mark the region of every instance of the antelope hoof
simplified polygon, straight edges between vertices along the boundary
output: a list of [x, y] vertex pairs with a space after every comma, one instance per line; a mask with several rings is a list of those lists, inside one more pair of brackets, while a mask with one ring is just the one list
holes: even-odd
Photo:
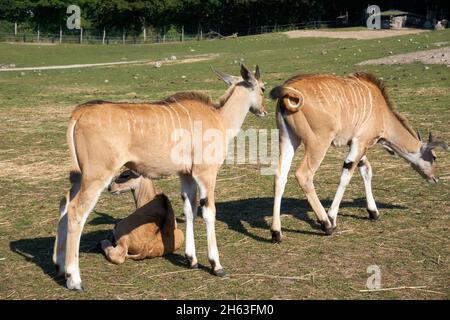
[[271, 231], [272, 235], [272, 243], [281, 243], [282, 239], [282, 235], [280, 231]]
[[380, 216], [378, 211], [374, 210], [367, 209], [367, 210], [369, 214], [369, 219], [374, 221], [378, 220]]
[[185, 257], [186, 257], [188, 264], [189, 268], [194, 269], [198, 269], [198, 264], [196, 260], [194, 261], [195, 260], [191, 257], [186, 255]]
[[332, 235], [336, 229], [336, 227], [333, 227], [333, 225], [327, 221], [322, 221], [320, 222], [321, 226], [321, 230], [325, 232], [327, 236], [328, 235]]
[[223, 277], [227, 277], [228, 275], [229, 274], [225, 272], [224, 269], [219, 269], [217, 270], [213, 270], [212, 273], [216, 276], [223, 278]]
[[66, 273], [67, 280], [66, 278], [66, 287], [70, 290], [78, 292], [83, 292], [84, 290], [83, 286], [82, 286], [81, 282], [77, 282], [73, 281], [72, 277], [69, 274], [69, 277]]

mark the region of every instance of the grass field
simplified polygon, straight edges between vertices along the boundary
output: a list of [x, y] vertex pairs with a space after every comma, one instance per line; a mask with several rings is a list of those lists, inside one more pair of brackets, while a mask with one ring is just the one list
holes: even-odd
[[[324, 236], [291, 170], [282, 207], [283, 243], [275, 245], [269, 241], [273, 191], [273, 177], [260, 175], [257, 165], [225, 165], [220, 172], [216, 189], [217, 209], [217, 235], [222, 264], [231, 275], [227, 280], [211, 276], [206, 255], [206, 232], [201, 216], [196, 219], [196, 246], [201, 269], [186, 269], [182, 249], [167, 257], [138, 262], [128, 261], [120, 266], [113, 265], [95, 250], [96, 243], [108, 235], [115, 220], [127, 216], [133, 208], [131, 195], [113, 196], [104, 193], [86, 224], [81, 242], [80, 269], [86, 292], [77, 294], [64, 289], [64, 280], [56, 278], [51, 256], [58, 215], [59, 200], [69, 187], [68, 177], [69, 161], [65, 132], [71, 109], [77, 104], [94, 99], [129, 101], [152, 101], [178, 91], [199, 90], [218, 98], [226, 88], [210, 71], [209, 64], [227, 73], [238, 74], [240, 60], [249, 66], [260, 65], [263, 79], [269, 89], [297, 73], [334, 73], [342, 75], [357, 71], [373, 72], [384, 79], [389, 87], [392, 99], [414, 127], [426, 134], [431, 129], [437, 138], [450, 142], [450, 69], [441, 65], [397, 65], [354, 66], [360, 61], [435, 47], [434, 43], [448, 41], [450, 34], [448, 30], [377, 40], [307, 39], [290, 39], [280, 34], [215, 41], [194, 42], [178, 44], [123, 46], [35, 45], [0, 44], [0, 63], [13, 63], [20, 67], [106, 62], [146, 59], [155, 60], [174, 55], [179, 59], [217, 53], [208, 61], [164, 65], [158, 69], [149, 64], [112, 66], [100, 68], [0, 73], [0, 299], [258, 299], [448, 299], [450, 295], [450, 216], [449, 211], [450, 155], [438, 150], [439, 183], [431, 185], [423, 180], [400, 159], [389, 155], [377, 146], [368, 152], [374, 171], [373, 190], [382, 218], [376, 222], [369, 221], [366, 213], [362, 180], [356, 173], [345, 195], [338, 221], [338, 232], [332, 236]], [[318, 194], [327, 209], [336, 191], [346, 148], [330, 150], [315, 179]], [[158, 181], [156, 186], [171, 198], [182, 229], [184, 225], [177, 177]], [[366, 292], [367, 268], [370, 264], [380, 266], [382, 288], [415, 287], [420, 288]], [[269, 116], [262, 119], [249, 114], [243, 128], [275, 128], [274, 103], [267, 99]], [[293, 166], [298, 166], [304, 150], [298, 150]]]

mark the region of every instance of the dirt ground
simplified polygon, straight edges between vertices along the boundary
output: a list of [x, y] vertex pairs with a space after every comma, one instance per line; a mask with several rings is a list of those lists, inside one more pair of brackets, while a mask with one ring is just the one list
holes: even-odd
[[357, 40], [374, 39], [399, 36], [404, 35], [415, 34], [423, 32], [426, 32], [426, 30], [418, 29], [404, 29], [400, 30], [369, 30], [347, 31], [330, 31], [308, 30], [299, 30], [284, 32], [289, 38], [310, 37], [340, 38], [341, 39], [359, 39]]
[[450, 68], [450, 47], [445, 47], [441, 48], [414, 52], [404, 54], [392, 55], [387, 57], [376, 59], [367, 60], [362, 62], [358, 63], [358, 65], [388, 64], [405, 64], [417, 62], [421, 62], [425, 64], [443, 64]]

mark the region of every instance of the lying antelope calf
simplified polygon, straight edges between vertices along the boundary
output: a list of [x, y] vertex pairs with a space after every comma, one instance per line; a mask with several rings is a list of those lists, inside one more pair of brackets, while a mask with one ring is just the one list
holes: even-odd
[[[358, 73], [347, 77], [341, 77], [329, 75], [301, 75], [293, 77], [271, 91], [271, 97], [278, 100], [276, 113], [277, 117], [277, 126], [280, 131], [280, 155], [275, 181], [275, 196], [273, 212], [272, 237], [273, 242], [279, 242], [281, 238], [280, 205], [292, 159], [297, 148], [304, 142], [305, 152], [303, 160], [295, 175], [309, 202], [320, 222], [323, 230], [328, 234], [332, 234], [336, 226], [337, 213], [345, 190], [356, 168], [358, 168], [364, 181], [369, 215], [371, 219], [377, 219], [379, 215], [372, 193], [371, 182], [372, 170], [366, 154], [368, 148], [378, 143], [392, 153], [396, 153], [408, 162], [421, 176], [430, 181], [437, 181], [435, 174], [436, 156], [433, 150], [438, 147], [448, 149], [447, 144], [433, 140], [430, 133], [429, 141], [424, 141], [411, 128], [406, 121], [395, 109], [388, 97], [384, 85], [372, 74]], [[348, 145], [350, 149], [344, 162], [339, 185], [328, 213], [324, 209], [315, 191], [313, 180], [315, 174], [331, 145], [337, 146]]]
[[114, 263], [119, 264], [123, 263], [127, 257], [136, 260], [162, 256], [172, 252], [178, 249], [182, 246], [184, 239], [183, 232], [177, 228], [175, 217], [169, 199], [163, 194], [156, 195], [152, 180], [145, 178], [130, 170], [127, 170], [117, 177], [107, 189], [113, 194], [119, 194], [127, 191], [131, 191], [133, 195], [137, 209], [129, 216], [118, 223], [113, 230], [114, 237], [116, 244], [115, 248], [109, 240], [102, 240], [101, 246], [108, 260]]

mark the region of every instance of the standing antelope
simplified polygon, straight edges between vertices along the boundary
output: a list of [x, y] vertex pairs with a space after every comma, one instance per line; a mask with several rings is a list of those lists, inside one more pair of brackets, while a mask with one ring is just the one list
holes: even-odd
[[[58, 227], [53, 260], [61, 274], [65, 272], [67, 288], [75, 290], [83, 290], [79, 269], [79, 245], [81, 233], [88, 215], [95, 205], [101, 192], [109, 183], [113, 176], [123, 165], [149, 178], [161, 177], [178, 174], [181, 182], [181, 192], [186, 220], [186, 246], [185, 253], [191, 267], [197, 267], [193, 225], [196, 208], [196, 191], [198, 185], [200, 192], [200, 203], [207, 231], [208, 257], [215, 275], [224, 277], [225, 273], [220, 263], [215, 232], [215, 202], [214, 193], [217, 173], [226, 156], [228, 142], [235, 137], [240, 129], [249, 110], [258, 116], [266, 115], [263, 99], [264, 88], [258, 66], [254, 75], [242, 64], [240, 71], [242, 78], [215, 72], [230, 87], [215, 105], [208, 96], [192, 92], [176, 94], [162, 101], [153, 103], [115, 103], [96, 101], [80, 105], [73, 111], [67, 130], [67, 139], [73, 166], [70, 177], [72, 185], [69, 195], [68, 212], [61, 215]], [[209, 144], [204, 149], [215, 154], [215, 161], [202, 161], [204, 139], [216, 142], [212, 152]], [[180, 139], [179, 132], [183, 132], [182, 138], [189, 143], [183, 148], [182, 161], [174, 156], [174, 150], [179, 147], [179, 142], [174, 142], [174, 134]], [[205, 136], [197, 137], [194, 132], [200, 125]]]
[[101, 247], [105, 254], [108, 260], [116, 264], [120, 264], [124, 262], [126, 258], [130, 258], [134, 260], [139, 260], [147, 258], [159, 257], [171, 253], [180, 248], [184, 240], [183, 232], [177, 228], [175, 217], [172, 207], [168, 198], [163, 194], [156, 194], [152, 180], [144, 177], [130, 170], [126, 170], [117, 177], [108, 187], [108, 191], [114, 194], [118, 194], [131, 191], [136, 205], [136, 210], [132, 214], [118, 222], [113, 230], [113, 235], [116, 246], [108, 240], [101, 241]]
[[[423, 177], [431, 181], [437, 181], [435, 174], [435, 155], [433, 149], [439, 147], [447, 149], [446, 143], [432, 141], [431, 134], [428, 142], [422, 141], [419, 135], [412, 130], [405, 120], [394, 108], [388, 97], [384, 86], [375, 76], [364, 73], [357, 73], [346, 78], [329, 75], [299, 75], [288, 80], [282, 85], [274, 88], [270, 94], [272, 99], [278, 99], [276, 114], [277, 126], [280, 131], [280, 154], [275, 181], [275, 195], [273, 211], [273, 220], [271, 228], [273, 242], [282, 241], [280, 214], [281, 200], [294, 153], [302, 141], [305, 146], [305, 155], [295, 175], [321, 225], [323, 231], [331, 235], [335, 229], [338, 209], [345, 190], [357, 166], [364, 181], [368, 211], [371, 219], [377, 219], [379, 215], [372, 193], [371, 184], [372, 170], [366, 154], [368, 148], [377, 143], [392, 153], [396, 153], [403, 158]], [[333, 201], [327, 214], [315, 191], [313, 180], [314, 174], [319, 167], [330, 145], [339, 146], [348, 145], [350, 149], [344, 163], [339, 185]]]

